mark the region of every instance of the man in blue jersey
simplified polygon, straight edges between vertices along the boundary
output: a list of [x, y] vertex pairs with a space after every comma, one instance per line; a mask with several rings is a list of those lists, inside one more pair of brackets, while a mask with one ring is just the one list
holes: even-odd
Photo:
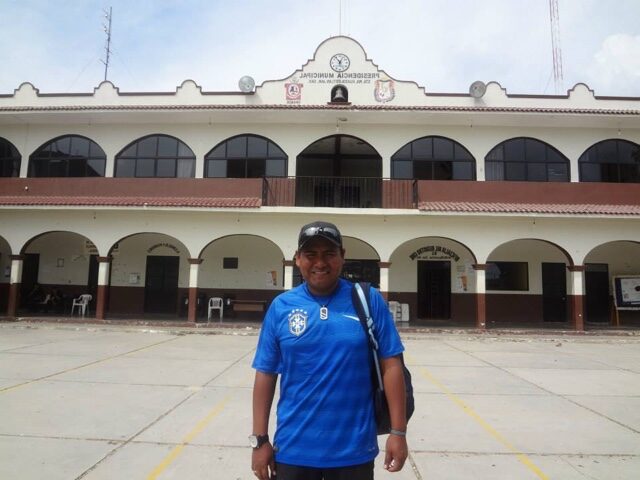
[[[257, 479], [300, 480], [371, 480], [378, 449], [372, 397], [372, 385], [369, 363], [371, 354], [365, 334], [352, 301], [350, 282], [340, 278], [345, 253], [340, 232], [334, 224], [317, 221], [304, 226], [300, 232], [295, 260], [304, 280], [301, 285], [275, 298], [265, 316], [253, 365], [256, 372], [253, 393], [252, 469]], [[392, 433], [387, 437], [384, 468], [391, 472], [401, 471], [407, 456], [404, 376], [399, 355], [404, 348], [385, 302], [377, 290], [371, 289], [370, 304], [379, 346], [384, 384], [392, 421]], [[280, 397], [277, 408], [277, 425], [272, 444], [268, 434], [269, 417], [278, 376], [280, 374]]]

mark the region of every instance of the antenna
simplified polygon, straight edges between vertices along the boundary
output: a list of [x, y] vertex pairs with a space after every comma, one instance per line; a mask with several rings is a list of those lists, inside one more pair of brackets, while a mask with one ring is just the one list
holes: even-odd
[[560, 25], [558, 9], [558, 0], [549, 0], [551, 31], [552, 48], [553, 56], [553, 68], [555, 92], [556, 94], [560, 94], [563, 88], [562, 53], [560, 43]]
[[108, 14], [106, 10], [103, 10], [105, 19], [108, 23], [108, 25], [103, 24], [103, 29], [107, 36], [106, 46], [105, 49], [106, 59], [105, 61], [101, 60], [105, 66], [104, 79], [105, 82], [107, 79], [108, 71], [110, 55], [111, 30], [112, 22], [112, 7], [110, 7]]

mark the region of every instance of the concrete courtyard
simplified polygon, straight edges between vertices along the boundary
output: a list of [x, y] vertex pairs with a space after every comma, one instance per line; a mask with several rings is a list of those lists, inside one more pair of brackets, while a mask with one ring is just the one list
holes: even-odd
[[[119, 479], [211, 479], [232, 480], [253, 478], [247, 436], [251, 430], [250, 412], [253, 372], [250, 366], [259, 330], [253, 328], [192, 329], [56, 324], [0, 323], [0, 479]], [[602, 333], [586, 335], [551, 333], [540, 334], [412, 333], [403, 333], [407, 362], [413, 374], [417, 410], [409, 425], [410, 460], [400, 474], [388, 474], [381, 468], [381, 454], [376, 467], [376, 479], [472, 479], [476, 480], [555, 479], [640, 479], [640, 336]]]

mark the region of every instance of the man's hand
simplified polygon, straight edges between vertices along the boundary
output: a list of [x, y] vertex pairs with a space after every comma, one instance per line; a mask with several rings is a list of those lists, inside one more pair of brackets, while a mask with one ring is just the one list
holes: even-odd
[[254, 474], [259, 480], [270, 480], [275, 477], [275, 461], [273, 452], [273, 448], [270, 442], [267, 442], [258, 449], [253, 449], [251, 466]]
[[406, 440], [406, 437], [392, 434], [389, 434], [386, 442], [385, 453], [384, 468], [390, 472], [399, 472], [403, 467], [408, 455], [408, 448]]

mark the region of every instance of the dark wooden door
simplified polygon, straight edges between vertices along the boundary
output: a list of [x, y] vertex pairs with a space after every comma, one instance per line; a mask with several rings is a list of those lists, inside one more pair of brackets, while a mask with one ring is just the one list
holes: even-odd
[[26, 306], [26, 302], [29, 302], [27, 297], [34, 287], [37, 282], [38, 284], [39, 266], [39, 260], [40, 254], [36, 253], [29, 253], [24, 255], [20, 295], [21, 300], [20, 301], [22, 306]]
[[607, 264], [585, 264], [585, 320], [589, 322], [598, 323], [605, 323], [609, 321], [610, 314], [609, 309], [609, 273]]
[[542, 283], [543, 305], [543, 320], [546, 322], [567, 322], [567, 303], [566, 280], [566, 265], [563, 263], [542, 263]]
[[449, 261], [418, 261], [418, 317], [426, 319], [450, 319], [451, 313], [451, 269]]
[[147, 256], [145, 288], [145, 313], [176, 313], [177, 297], [178, 291], [179, 257], [173, 256]]

